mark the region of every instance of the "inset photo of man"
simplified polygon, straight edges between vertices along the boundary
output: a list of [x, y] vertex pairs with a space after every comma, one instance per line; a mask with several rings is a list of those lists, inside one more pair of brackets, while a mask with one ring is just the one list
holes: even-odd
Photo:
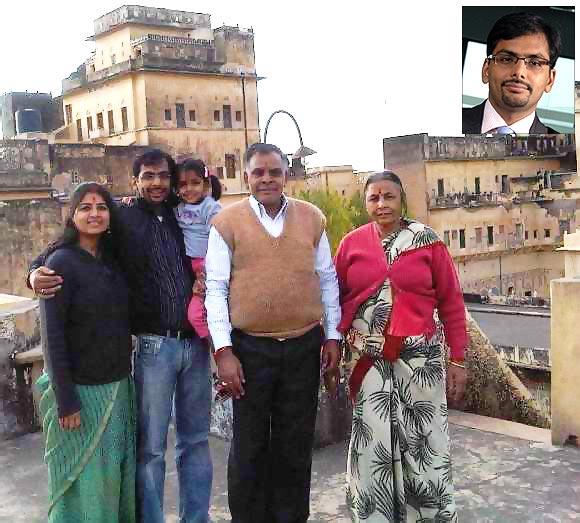
[[463, 91], [462, 130], [463, 134], [557, 134], [574, 132], [574, 7], [503, 7], [489, 6], [481, 7], [463, 6]]

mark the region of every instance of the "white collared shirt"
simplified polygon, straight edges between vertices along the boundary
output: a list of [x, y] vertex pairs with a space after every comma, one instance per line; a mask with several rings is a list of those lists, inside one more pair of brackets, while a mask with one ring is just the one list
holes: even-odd
[[[228, 304], [229, 286], [231, 270], [232, 253], [223, 238], [213, 226], [209, 233], [208, 248], [205, 262], [206, 270], [206, 295], [205, 302], [209, 330], [216, 350], [231, 345], [231, 333], [232, 327], [230, 322]], [[324, 230], [318, 244], [315, 261], [315, 271], [319, 277], [321, 290], [321, 300], [324, 308], [323, 323], [326, 339], [340, 340], [341, 336], [337, 329], [341, 316], [338, 282], [327, 235]], [[283, 204], [277, 215], [273, 219], [268, 215], [264, 207], [258, 200], [251, 196], [249, 200], [250, 205], [262, 225], [271, 236], [279, 237], [282, 232], [289, 202], [283, 195]]]
[[481, 133], [484, 134], [489, 132], [494, 129], [501, 127], [508, 127], [512, 129], [515, 134], [529, 134], [535, 118], [536, 114], [535, 112], [510, 125], [507, 124], [503, 118], [495, 109], [488, 99], [485, 103], [481, 129]]

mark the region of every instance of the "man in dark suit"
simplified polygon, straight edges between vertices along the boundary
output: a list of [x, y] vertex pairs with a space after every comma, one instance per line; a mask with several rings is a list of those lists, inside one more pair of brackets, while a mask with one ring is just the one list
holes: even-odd
[[488, 99], [480, 105], [470, 108], [463, 109], [463, 134], [472, 134], [499, 132], [505, 134], [550, 134], [558, 132], [546, 126], [539, 119], [536, 113], [536, 107], [543, 94], [551, 91], [555, 80], [556, 72], [554, 67], [561, 50], [561, 39], [558, 32], [538, 16], [527, 13], [511, 13], [497, 20], [487, 37], [487, 56], [482, 67], [482, 81], [489, 86]]

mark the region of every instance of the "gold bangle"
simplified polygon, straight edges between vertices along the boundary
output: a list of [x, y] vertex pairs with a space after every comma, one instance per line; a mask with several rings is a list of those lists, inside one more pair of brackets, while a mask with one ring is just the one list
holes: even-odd
[[450, 365], [463, 369], [467, 368], [465, 366], [465, 365], [458, 363], [454, 361], [450, 360], [449, 363]]

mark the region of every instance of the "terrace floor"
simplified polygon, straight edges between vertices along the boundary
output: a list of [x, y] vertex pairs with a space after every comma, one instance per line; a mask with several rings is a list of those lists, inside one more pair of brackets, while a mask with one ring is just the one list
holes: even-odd
[[[569, 447], [552, 447], [549, 431], [489, 418], [451, 411], [449, 420], [452, 439], [455, 488], [460, 521], [473, 523], [566, 522], [580, 521], [580, 449]], [[47, 482], [45, 465], [42, 460], [43, 444], [42, 434], [36, 433], [0, 442], [0, 522], [14, 523], [46, 521]], [[338, 443], [314, 452], [310, 522], [348, 522], [343, 486], [347, 443]], [[214, 464], [214, 480], [211, 516], [214, 523], [228, 522], [226, 471], [228, 442], [211, 436], [210, 442]], [[177, 523], [177, 480], [173, 458], [174, 433], [170, 432], [166, 489], [166, 523]]]

